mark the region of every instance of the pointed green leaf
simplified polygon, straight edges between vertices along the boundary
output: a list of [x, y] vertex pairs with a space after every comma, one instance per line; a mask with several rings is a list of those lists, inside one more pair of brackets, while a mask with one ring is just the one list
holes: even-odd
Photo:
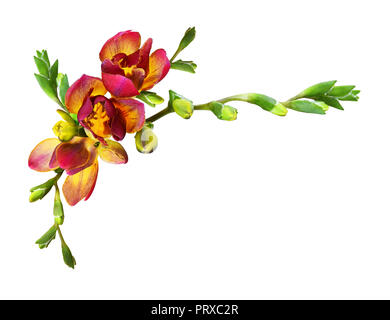
[[323, 106], [322, 106], [317, 103], [306, 100], [294, 100], [289, 103], [288, 107], [296, 111], [308, 113], [321, 114], [325, 114], [325, 112]]
[[65, 97], [66, 93], [69, 88], [69, 84], [67, 75], [65, 74], [59, 73], [57, 77], [57, 83], [59, 90], [59, 98], [63, 105], [65, 105]]
[[57, 59], [51, 67], [50, 66], [49, 74], [49, 78], [51, 83], [54, 88], [57, 88], [57, 84], [58, 68], [58, 61]]
[[41, 54], [41, 58], [46, 62], [49, 67], [50, 65], [50, 63], [48, 55], [47, 50], [42, 50]]
[[178, 50], [181, 51], [187, 47], [195, 38], [196, 32], [195, 27], [191, 27], [193, 28], [188, 28], [185, 33], [179, 45], [179, 46]]
[[34, 56], [34, 60], [38, 70], [40, 74], [44, 76], [45, 77], [49, 77], [49, 69], [47, 63], [43, 60], [39, 58]]
[[187, 61], [177, 60], [171, 64], [171, 68], [177, 70], [183, 71], [191, 73], [195, 73], [197, 66], [193, 61]]
[[67, 246], [63, 241], [61, 245], [62, 249], [63, 259], [66, 265], [73, 269], [76, 264], [76, 261], [71, 252], [68, 246]]
[[300, 98], [309, 98], [324, 94], [328, 92], [335, 84], [337, 81], [335, 80], [333, 81], [321, 82], [306, 89], [299, 94], [297, 95], [297, 99]]
[[355, 87], [354, 85], [350, 85], [346, 86], [335, 86], [332, 88], [327, 93], [328, 96], [337, 97], [343, 97], [349, 94]]
[[53, 225], [42, 237], [38, 239], [35, 243], [38, 244], [40, 249], [47, 248], [51, 241], [55, 239], [56, 233], [57, 230], [55, 225]]
[[56, 102], [58, 102], [57, 94], [52, 85], [52, 84], [49, 79], [43, 76], [38, 74], [34, 74], [40, 86], [45, 93], [52, 99]]
[[315, 100], [318, 101], [322, 101], [328, 105], [332, 107], [340, 110], [344, 110], [344, 109], [340, 103], [336, 98], [327, 96], [318, 96], [320, 97], [315, 97]]

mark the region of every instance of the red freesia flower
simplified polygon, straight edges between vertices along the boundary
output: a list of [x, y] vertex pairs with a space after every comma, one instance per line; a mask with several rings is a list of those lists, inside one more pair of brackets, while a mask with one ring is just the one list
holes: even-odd
[[148, 39], [140, 49], [141, 38], [139, 32], [127, 31], [118, 33], [107, 41], [102, 48], [100, 52], [100, 59], [102, 62], [102, 78], [104, 85], [111, 94], [116, 97], [134, 97], [144, 90], [149, 90], [166, 76], [170, 68], [170, 63], [167, 57], [165, 50], [161, 49], [156, 50], [150, 55], [152, 44], [152, 39]]
[[94, 138], [105, 144], [105, 139], [111, 136], [116, 140], [122, 140], [127, 132], [133, 133], [141, 129], [145, 120], [145, 112], [143, 103], [133, 99], [128, 98], [119, 100], [113, 98], [109, 99], [104, 96], [107, 91], [101, 79], [84, 75], [74, 83], [67, 91], [65, 99], [65, 104], [70, 113], [77, 114], [79, 123], [92, 134]]
[[96, 183], [98, 172], [98, 154], [102, 160], [110, 163], [119, 164], [127, 163], [128, 157], [124, 148], [117, 142], [108, 139], [105, 146], [97, 141], [88, 137], [79, 137], [75, 136], [68, 142], [62, 142], [55, 138], [50, 138], [42, 141], [34, 148], [30, 155], [28, 162], [30, 168], [42, 172], [46, 172], [61, 168], [65, 170], [68, 175], [63, 185], [63, 193], [67, 202], [72, 206], [76, 204], [84, 198], [87, 200], [93, 192]]

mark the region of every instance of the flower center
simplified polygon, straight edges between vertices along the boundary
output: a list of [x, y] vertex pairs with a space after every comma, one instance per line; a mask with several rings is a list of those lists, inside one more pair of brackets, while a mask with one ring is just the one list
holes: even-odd
[[103, 137], [107, 137], [111, 135], [109, 124], [110, 119], [104, 107], [103, 103], [99, 102], [94, 105], [93, 110], [86, 118], [85, 121], [86, 123], [97, 136]]

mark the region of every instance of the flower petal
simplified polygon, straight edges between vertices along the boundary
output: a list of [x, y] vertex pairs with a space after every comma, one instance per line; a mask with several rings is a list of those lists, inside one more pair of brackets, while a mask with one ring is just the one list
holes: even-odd
[[129, 55], [136, 51], [140, 46], [140, 42], [141, 38], [139, 33], [128, 30], [130, 31], [120, 32], [108, 40], [103, 46], [100, 52], [99, 56], [101, 61], [108, 59], [112, 59], [116, 54], [123, 53]]
[[114, 63], [110, 60], [109, 59], [105, 59], [102, 63], [101, 67], [101, 71], [104, 73], [117, 74], [125, 75], [123, 70], [119, 65]]
[[107, 89], [113, 96], [120, 97], [132, 97], [138, 95], [139, 93], [133, 82], [129, 79], [124, 76], [117, 74], [102, 73], [102, 77], [104, 85]]
[[115, 140], [123, 140], [126, 134], [126, 124], [124, 120], [121, 116], [120, 112], [117, 108], [115, 111], [115, 113], [116, 113], [111, 122], [111, 133]]
[[34, 170], [41, 172], [47, 172], [56, 169], [56, 167], [52, 168], [49, 165], [55, 149], [62, 142], [55, 138], [50, 138], [44, 140], [37, 145], [32, 151], [29, 157], [28, 162], [29, 167]]
[[101, 79], [85, 75], [84, 75], [74, 83], [72, 85], [67, 91], [65, 98], [65, 104], [69, 112], [77, 114], [83, 103], [86, 97], [90, 96], [103, 95], [107, 92], [106, 88], [105, 88]]
[[152, 88], [156, 84], [164, 78], [168, 72], [170, 68], [170, 63], [168, 58], [164, 49], [159, 49], [152, 53], [149, 59], [149, 70], [147, 75], [143, 83], [141, 91], [144, 90], [148, 90]]
[[107, 140], [107, 146], [100, 144], [98, 148], [98, 153], [102, 160], [103, 160], [110, 163], [119, 164], [123, 164], [128, 162], [128, 156], [125, 150], [121, 144], [117, 142], [111, 140]]
[[143, 45], [140, 50], [140, 54], [138, 66], [136, 67], [144, 69], [147, 74], [149, 67], [149, 56], [152, 45], [152, 41], [153, 42], [151, 38], [149, 38]]
[[121, 117], [124, 121], [126, 125], [126, 132], [131, 133], [137, 132], [143, 127], [145, 120], [145, 111], [143, 103], [133, 99], [112, 99], [112, 101], [115, 106], [120, 112]]
[[92, 165], [96, 159], [97, 153], [94, 140], [84, 137], [74, 137], [71, 141], [62, 143], [57, 147], [56, 152], [56, 156], [59, 166], [66, 171], [68, 175], [72, 175], [77, 173]]
[[76, 174], [68, 176], [65, 181], [62, 188], [63, 193], [65, 198], [69, 205], [73, 206], [83, 199], [87, 200], [90, 196], [96, 184], [97, 177], [98, 173], [98, 163], [97, 158], [91, 166], [81, 171]]

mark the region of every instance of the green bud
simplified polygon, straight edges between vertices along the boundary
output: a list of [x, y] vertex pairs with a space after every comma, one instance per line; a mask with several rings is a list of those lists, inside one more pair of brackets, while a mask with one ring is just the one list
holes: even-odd
[[177, 99], [173, 101], [172, 106], [175, 112], [180, 116], [185, 119], [189, 119], [192, 116], [193, 112], [194, 109], [193, 104], [191, 101], [184, 99]]
[[141, 153], [147, 154], [151, 153], [157, 148], [158, 142], [157, 136], [156, 136], [151, 128], [147, 126], [144, 126], [141, 130], [136, 133], [135, 138], [135, 142], [137, 150]]
[[53, 225], [42, 237], [38, 239], [35, 243], [38, 244], [40, 249], [47, 248], [51, 241], [55, 239], [57, 229], [55, 225]]
[[172, 63], [171, 64], [171, 69], [174, 69], [191, 73], [195, 73], [197, 66], [193, 61], [186, 61], [178, 60]]
[[34, 187], [30, 189], [31, 194], [30, 195], [29, 200], [30, 202], [34, 202], [38, 200], [40, 200], [49, 193], [54, 184], [56, 180], [56, 178], [51, 178], [53, 179], [50, 179], [44, 183], [40, 185]]
[[51, 190], [46, 188], [47, 189], [38, 189], [31, 192], [29, 199], [30, 202], [34, 202], [38, 200], [40, 200]]
[[139, 99], [144, 102], [153, 107], [164, 102], [164, 99], [155, 93], [153, 92], [147, 91], [143, 91], [136, 97]]
[[53, 213], [56, 225], [62, 225], [64, 221], [64, 212], [62, 203], [60, 197], [60, 193], [57, 185], [56, 184], [56, 189], [54, 202]]
[[218, 119], [228, 121], [232, 121], [237, 119], [237, 109], [234, 108], [230, 106], [222, 104], [222, 103], [214, 101], [210, 103], [210, 110], [215, 114]]
[[287, 109], [283, 104], [278, 102], [278, 103], [274, 104], [276, 105], [269, 111], [272, 113], [279, 116], [284, 116], [286, 115], [288, 111]]
[[192, 101], [182, 96], [171, 90], [169, 92], [170, 99], [168, 105], [180, 116], [185, 119], [189, 119], [192, 115], [194, 110], [194, 107]]
[[297, 99], [302, 98], [309, 98], [324, 94], [325, 94], [329, 91], [330, 91], [337, 81], [335, 80], [333, 81], [321, 82], [306, 89], [296, 96]]
[[325, 114], [326, 108], [327, 108], [325, 103], [321, 102], [314, 102], [307, 100], [294, 100], [289, 103], [288, 106], [291, 109], [301, 112], [317, 114]]

